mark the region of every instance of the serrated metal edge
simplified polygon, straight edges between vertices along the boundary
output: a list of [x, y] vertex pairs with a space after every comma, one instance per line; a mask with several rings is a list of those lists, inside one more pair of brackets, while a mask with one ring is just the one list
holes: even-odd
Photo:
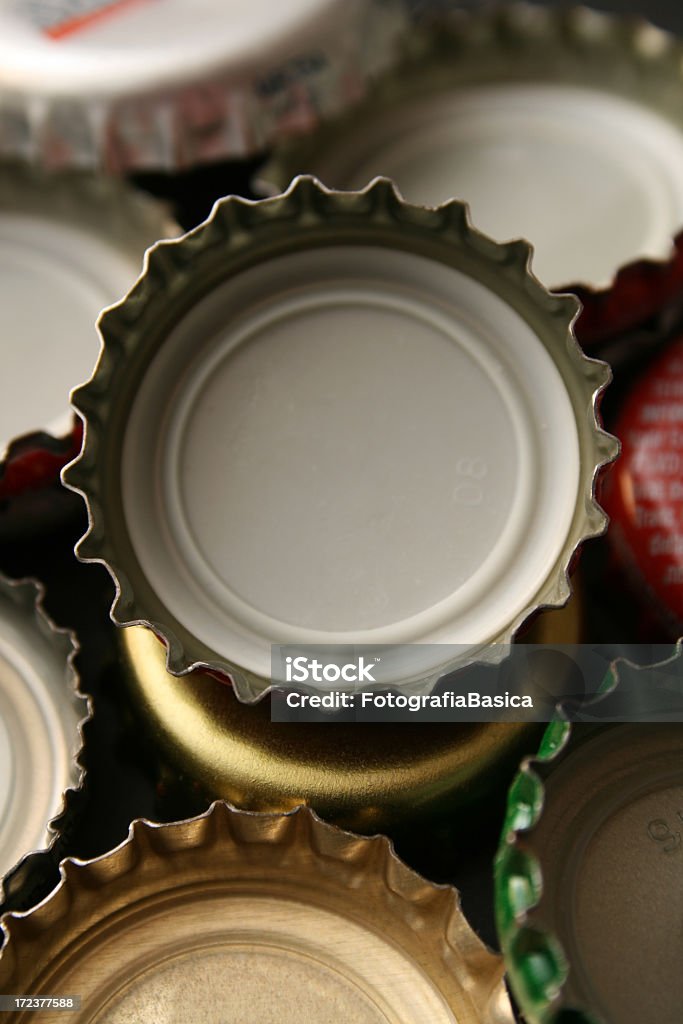
[[[60, 866], [60, 883], [47, 898], [30, 911], [7, 913], [0, 920], [0, 928], [6, 939], [0, 962], [0, 976], [7, 991], [12, 990], [14, 967], [20, 956], [22, 940], [37, 941], [56, 927], [77, 930], [81, 924], [80, 901], [92, 902], [92, 888], [102, 889], [123, 879], [134, 879], [150, 856], [157, 862], [180, 851], [247, 846], [256, 843], [286, 848], [299, 847], [315, 862], [334, 862], [353, 866], [355, 876], [369, 878], [381, 883], [386, 903], [395, 917], [398, 897], [401, 916], [422, 934], [426, 953], [437, 954], [455, 980], [464, 999], [471, 1005], [472, 1019], [485, 1024], [514, 1024], [503, 982], [502, 958], [488, 949], [471, 928], [462, 912], [458, 890], [450, 886], [434, 884], [420, 876], [399, 859], [390, 840], [383, 836], [364, 837], [325, 823], [309, 807], [301, 806], [284, 813], [244, 812], [219, 799], [197, 817], [164, 825], [140, 818], [131, 823], [127, 838], [113, 850], [93, 860], [65, 859]], [[346, 888], [336, 871], [332, 877], [328, 869], [326, 877], [337, 878], [336, 887]], [[224, 856], [223, 877], [229, 877], [229, 860]], [[164, 889], [172, 876], [166, 876], [159, 889]]]
[[[162, 237], [178, 237], [183, 232], [173, 219], [167, 205], [126, 183], [109, 177], [76, 170], [50, 175], [14, 162], [0, 166], [0, 215], [3, 210], [32, 213], [50, 220], [64, 222], [67, 226], [96, 234], [115, 251], [122, 251], [127, 254], [138, 252], [142, 266], [143, 254], [148, 247]], [[30, 434], [0, 440], [0, 480], [7, 465], [17, 452], [17, 445], [25, 442]], [[35, 424], [36, 441], [45, 436], [48, 449], [68, 442], [70, 434], [54, 435], [45, 431], [44, 425]], [[97, 336], [93, 329], [93, 364], [96, 358], [95, 345]], [[65, 406], [65, 417], [70, 410]]]
[[[408, 0], [339, 0], [333, 14], [344, 21], [306, 40], [303, 49], [297, 49], [290, 29], [283, 58], [260, 55], [255, 68], [207, 68], [205, 73], [179, 79], [177, 84], [148, 85], [138, 94], [116, 81], [109, 95], [101, 89], [94, 95], [83, 96], [76, 91], [52, 95], [31, 89], [11, 88], [7, 82], [0, 94], [0, 152], [3, 156], [52, 169], [70, 166], [122, 173], [133, 170], [177, 170], [220, 159], [238, 160], [264, 152], [277, 136], [304, 132], [358, 100], [374, 76], [395, 61], [398, 40], [411, 26]], [[310, 74], [300, 71], [307, 62], [319, 63]], [[268, 84], [277, 78], [274, 96]]]
[[80, 560], [104, 564], [115, 582], [116, 592], [110, 613], [116, 625], [148, 625], [167, 646], [167, 669], [180, 676], [201, 667], [231, 676], [239, 699], [250, 704], [274, 688], [229, 660], [186, 651], [173, 629], [154, 619], [136, 597], [134, 588], [109, 537], [103, 494], [102, 460], [97, 457], [106, 437], [111, 399], [119, 380], [126, 377], [126, 362], [139, 346], [160, 305], [166, 308], [175, 292], [183, 289], [188, 272], [203, 280], [204, 292], [212, 286], [204, 268], [200, 273], [199, 259], [214, 250], [235, 260], [258, 246], [261, 233], [298, 228], [313, 233], [356, 216], [393, 230], [400, 229], [423, 239], [437, 238], [486, 262], [498, 277], [513, 285], [521, 300], [553, 331], [564, 335], [564, 354], [573, 375], [572, 403], [577, 416], [581, 461], [577, 508], [559, 565], [555, 565], [532, 603], [502, 633], [481, 644], [481, 658], [502, 657], [516, 630], [536, 608], [562, 607], [570, 596], [569, 569], [577, 547], [585, 540], [603, 534], [608, 520], [595, 499], [595, 482], [599, 470], [617, 456], [619, 442], [600, 428], [596, 402], [611, 376], [608, 365], [583, 355], [571, 330], [580, 305], [572, 295], [551, 295], [530, 272], [531, 246], [526, 242], [495, 243], [471, 226], [467, 205], [455, 200], [437, 208], [411, 206], [401, 199], [390, 180], [379, 178], [360, 192], [334, 192], [311, 177], [301, 176], [280, 196], [253, 202], [233, 196], [217, 201], [208, 220], [179, 240], [160, 242], [146, 253], [143, 274], [124, 301], [104, 311], [98, 323], [103, 343], [99, 364], [90, 380], [72, 393], [72, 404], [85, 423], [82, 453], [62, 471], [63, 484], [82, 495], [87, 505], [89, 527], [75, 549]]
[[[355, 123], [378, 109], [391, 108], [425, 91], [432, 92], [449, 84], [444, 80], [445, 46], [451, 44], [453, 52], [450, 64], [453, 86], [488, 80], [479, 67], [477, 77], [468, 80], [468, 71], [460, 50], [485, 48], [485, 61], [499, 60], [515, 46], [528, 46], [539, 42], [558, 51], [555, 80], [562, 80], [561, 55], [569, 52], [577, 63], [583, 61], [588, 75], [590, 64], [602, 55], [612, 63], [616, 49], [643, 82], [652, 74], [660, 88], [662, 73], [678, 91], [680, 100], [680, 127], [683, 132], [683, 40], [640, 17], [602, 12], [585, 6], [551, 7], [517, 1], [504, 5], [442, 13], [406, 40], [400, 60], [377, 83], [358, 107], [326, 122], [312, 134], [280, 143], [263, 166], [255, 172], [251, 185], [254, 195], [271, 196], [286, 188], [293, 177], [310, 168], [319, 152], [333, 149], [338, 136], [353, 133]], [[580, 289], [586, 296], [599, 300], [617, 287], [621, 278], [640, 262], [665, 269], [676, 254], [675, 240], [672, 236], [669, 253], [661, 258], [636, 259], [617, 269], [610, 283], [598, 288], [581, 281], [565, 282], [566, 290]], [[656, 92], [649, 97], [649, 103], [660, 112]], [[671, 118], [674, 110], [668, 107], [665, 115]]]
[[[494, 866], [496, 925], [512, 989], [529, 1024], [559, 1024], [561, 1010], [572, 1009], [574, 1024], [607, 1024], [585, 1010], [566, 1004], [564, 990], [570, 971], [570, 966], [558, 937], [536, 921], [534, 913], [540, 902], [543, 888], [543, 874], [540, 861], [528, 838], [542, 817], [545, 798], [545, 780], [554, 771], [556, 761], [571, 747], [573, 724], [561, 703], [557, 706], [555, 718], [547, 728], [537, 753], [524, 759], [509, 789], [505, 820]], [[619, 688], [621, 668], [645, 672], [683, 659], [683, 639], [679, 639], [671, 656], [651, 665], [639, 665], [622, 656], [611, 663], [600, 690], [584, 707], [588, 708], [606, 700]], [[537, 1000], [526, 989], [520, 964], [525, 956], [517, 950], [526, 946], [536, 958], [544, 957], [546, 971], [545, 994]], [[514, 889], [509, 883], [513, 877], [515, 881]], [[509, 865], [514, 858], [514, 869]]]
[[74, 663], [81, 649], [75, 631], [57, 626], [46, 611], [44, 604], [46, 592], [44, 584], [36, 578], [11, 579], [0, 572], [0, 595], [8, 598], [34, 618], [39, 631], [59, 654], [63, 656], [66, 671], [64, 685], [77, 716], [77, 730], [79, 746], [70, 766], [71, 778], [69, 787], [62, 794], [60, 807], [57, 812], [46, 824], [46, 833], [51, 839], [46, 847], [27, 851], [17, 863], [0, 878], [0, 905], [4, 902], [6, 881], [32, 857], [40, 853], [53, 852], [63, 832], [62, 820], [66, 814], [70, 798], [83, 791], [86, 775], [84, 730], [93, 717], [92, 697], [80, 689], [80, 677]]

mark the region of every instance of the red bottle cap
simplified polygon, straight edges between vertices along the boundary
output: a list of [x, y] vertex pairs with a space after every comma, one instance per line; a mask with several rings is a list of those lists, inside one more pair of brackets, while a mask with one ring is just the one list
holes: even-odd
[[645, 589], [645, 599], [655, 600], [660, 616], [676, 635], [683, 629], [683, 337], [669, 346], [637, 383], [626, 402], [616, 425], [616, 432], [622, 443], [622, 455], [607, 483], [603, 504], [612, 521], [608, 535], [627, 568]]

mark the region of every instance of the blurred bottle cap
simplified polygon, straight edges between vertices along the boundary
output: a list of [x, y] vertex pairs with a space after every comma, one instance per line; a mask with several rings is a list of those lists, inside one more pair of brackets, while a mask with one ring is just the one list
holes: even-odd
[[324, 114], [334, 113], [360, 97], [370, 77], [392, 60], [397, 38], [409, 20], [404, 0], [293, 0], [275, 5], [269, 0], [244, 3], [207, 0], [189, 5], [182, 0], [60, 0], [49, 4], [7, 0], [0, 7], [0, 64], [3, 69], [3, 89], [0, 98], [0, 153], [51, 166], [94, 167], [115, 170], [179, 167], [227, 157], [240, 157], [262, 150], [275, 136], [309, 129]]
[[81, 761], [83, 728], [90, 714], [89, 699], [80, 693], [73, 663], [77, 648], [74, 636], [54, 626], [42, 609], [42, 591], [34, 581], [15, 582], [0, 576], [0, 901], [17, 891], [18, 880], [1, 876], [16, 875], [16, 869], [28, 854], [55, 846], [65, 823], [66, 793], [83, 787], [84, 773]]

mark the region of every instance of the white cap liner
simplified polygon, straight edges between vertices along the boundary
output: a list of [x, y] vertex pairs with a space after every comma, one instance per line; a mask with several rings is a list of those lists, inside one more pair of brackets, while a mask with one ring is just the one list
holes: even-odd
[[3, 897], [3, 876], [28, 853], [48, 847], [55, 838], [53, 823], [63, 811], [66, 790], [82, 783], [83, 770], [78, 761], [82, 745], [82, 727], [88, 714], [88, 700], [77, 692], [71, 662], [76, 646], [69, 634], [57, 631], [33, 602], [38, 598], [39, 588], [29, 581], [13, 584], [0, 579], [0, 902]]
[[127, 525], [141, 567], [174, 616], [211, 648], [257, 675], [269, 677], [271, 643], [443, 643], [480, 646], [503, 631], [534, 599], [565, 547], [579, 494], [579, 448], [574, 410], [554, 360], [526, 321], [489, 289], [461, 272], [416, 254], [359, 246], [342, 246], [291, 254], [244, 272], [217, 288], [179, 322], [146, 371], [126, 426], [121, 486]]
[[390, 108], [378, 107], [375, 115], [367, 108], [296, 171], [313, 173], [330, 187], [358, 189], [380, 174], [392, 178], [407, 201], [436, 206], [454, 197], [467, 200], [478, 228], [501, 242], [524, 236], [534, 244], [533, 271], [550, 288], [581, 281], [596, 287], [607, 287], [620, 266], [640, 258], [665, 259], [670, 253], [673, 236], [683, 225], [683, 128], [646, 106], [599, 89], [541, 82], [533, 84], [510, 83], [455, 88], [403, 100]]

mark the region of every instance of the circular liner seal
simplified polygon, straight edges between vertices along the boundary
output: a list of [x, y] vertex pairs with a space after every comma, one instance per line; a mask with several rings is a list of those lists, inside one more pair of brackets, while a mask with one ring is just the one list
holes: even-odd
[[298, 173], [314, 174], [332, 188], [360, 188], [377, 175], [391, 177], [408, 201], [434, 205], [455, 197], [467, 200], [479, 228], [498, 240], [527, 237], [534, 245], [533, 270], [550, 289], [577, 292], [585, 308], [576, 328], [579, 339], [588, 347], [640, 326], [672, 306], [680, 320], [683, 255], [681, 239], [673, 240], [683, 226], [683, 75], [683, 43], [652, 25], [580, 8], [555, 11], [520, 3], [477, 12], [460, 12], [410, 36], [401, 62], [382, 78], [360, 107], [306, 138], [282, 145], [254, 183], [257, 194], [279, 192]]
[[[539, 725], [526, 723], [436, 724], [410, 725], [408, 744], [405, 725], [336, 723], [272, 724], [268, 700], [251, 707], [238, 702], [232, 688], [201, 671], [184, 678], [166, 672], [164, 647], [150, 630], [133, 626], [116, 631], [124, 674], [138, 717], [170, 769], [167, 775], [196, 783], [211, 797], [220, 797], [241, 808], [256, 811], [286, 811], [302, 803], [310, 806], [326, 820], [362, 833], [389, 832], [414, 827], [416, 820], [452, 822], [463, 807], [476, 815], [496, 785], [507, 784], [521, 756], [540, 736]], [[525, 636], [525, 643], [579, 643], [580, 617], [576, 593], [563, 609], [540, 615]]]
[[405, 680], [400, 656], [392, 681], [431, 684], [445, 672], [485, 657], [500, 657], [519, 626], [539, 607], [563, 605], [571, 593], [567, 573], [578, 543], [604, 531], [605, 516], [593, 498], [596, 471], [616, 455], [617, 442], [598, 428], [594, 402], [609, 378], [609, 367], [583, 356], [569, 327], [578, 307], [573, 297], [550, 296], [529, 273], [527, 244], [496, 245], [470, 228], [462, 203], [431, 210], [402, 203], [389, 182], [380, 179], [361, 193], [330, 193], [312, 179], [301, 178], [282, 197], [253, 203], [231, 197], [216, 204], [211, 219], [178, 242], [162, 243], [148, 252], [145, 273], [126, 299], [100, 318], [104, 350], [93, 378], [71, 396], [87, 427], [82, 453], [63, 473], [64, 482], [87, 498], [91, 527], [78, 546], [79, 558], [105, 563], [118, 586], [111, 617], [119, 624], [148, 624], [168, 645], [168, 670], [179, 675], [203, 666], [233, 678], [240, 700], [256, 700], [271, 679], [271, 644], [382, 645], [386, 653], [410, 642], [416, 666]]
[[[525, 760], [510, 790], [505, 824], [495, 867], [497, 926], [512, 990], [528, 1024], [639, 1024], [648, 1019], [674, 1024], [679, 1021], [683, 982], [679, 968], [681, 956], [683, 793], [683, 727], [680, 723], [682, 659], [680, 649], [668, 665], [677, 676], [677, 721], [666, 721], [666, 708], [673, 705], [670, 689], [660, 694], [646, 670], [620, 661], [613, 668], [601, 700], [620, 701], [621, 690], [632, 692], [633, 721], [612, 726], [554, 721], [548, 728], [536, 757]], [[639, 712], [647, 721], [636, 722]]]
[[678, 337], [635, 381], [631, 392], [622, 407], [615, 425], [622, 444], [622, 455], [613, 475], [607, 480], [602, 497], [611, 522], [608, 535], [620, 562], [632, 579], [641, 604], [647, 604], [650, 614], [654, 613], [673, 638], [683, 633], [683, 339]]
[[58, 480], [61, 467], [74, 456], [80, 444], [80, 428], [68, 406], [70, 388], [87, 378], [96, 362], [99, 345], [94, 323], [100, 311], [127, 291], [139, 275], [145, 249], [160, 238], [181, 233], [159, 204], [141, 193], [109, 179], [80, 173], [46, 176], [20, 167], [8, 166], [0, 169], [0, 301], [4, 313], [1, 333], [3, 391], [0, 407], [0, 503]]
[[43, 589], [33, 580], [12, 581], [0, 575], [0, 877], [0, 903], [19, 898], [33, 853], [47, 849], [56, 858], [75, 794], [82, 789], [85, 774], [82, 760], [83, 730], [91, 714], [90, 699], [79, 691], [77, 675], [73, 664], [78, 648], [74, 635], [53, 625], [42, 607]]
[[[29, 913], [4, 916], [2, 923], [8, 938], [0, 960], [0, 990], [24, 995], [77, 994], [82, 998], [78, 1022], [158, 1022], [161, 1005], [188, 1024], [234, 1024], [247, 1020], [277, 1020], [283, 1024], [314, 1024], [343, 1020], [363, 1024], [512, 1024], [513, 1019], [503, 982], [501, 958], [489, 952], [466, 923], [454, 888], [430, 884], [399, 861], [386, 837], [362, 838], [324, 824], [304, 807], [285, 815], [251, 815], [217, 802], [202, 816], [166, 826], [135, 820], [127, 840], [108, 855], [91, 861], [64, 860], [61, 884], [45, 902]], [[46, 1023], [63, 1018], [62, 1012], [41, 1014]], [[25, 1019], [18, 1011], [7, 1015], [7, 1024]]]
[[247, 156], [263, 149], [273, 138], [311, 129], [322, 116], [338, 112], [364, 94], [369, 79], [394, 59], [398, 37], [410, 21], [403, 0], [297, 0], [275, 5], [269, 0], [254, 0], [249, 4], [208, 0], [190, 6], [182, 0], [60, 0], [51, 4], [4, 0], [0, 6], [0, 64], [3, 74], [0, 108], [0, 153], [53, 167], [101, 167], [110, 170], [180, 168], [206, 161]]

